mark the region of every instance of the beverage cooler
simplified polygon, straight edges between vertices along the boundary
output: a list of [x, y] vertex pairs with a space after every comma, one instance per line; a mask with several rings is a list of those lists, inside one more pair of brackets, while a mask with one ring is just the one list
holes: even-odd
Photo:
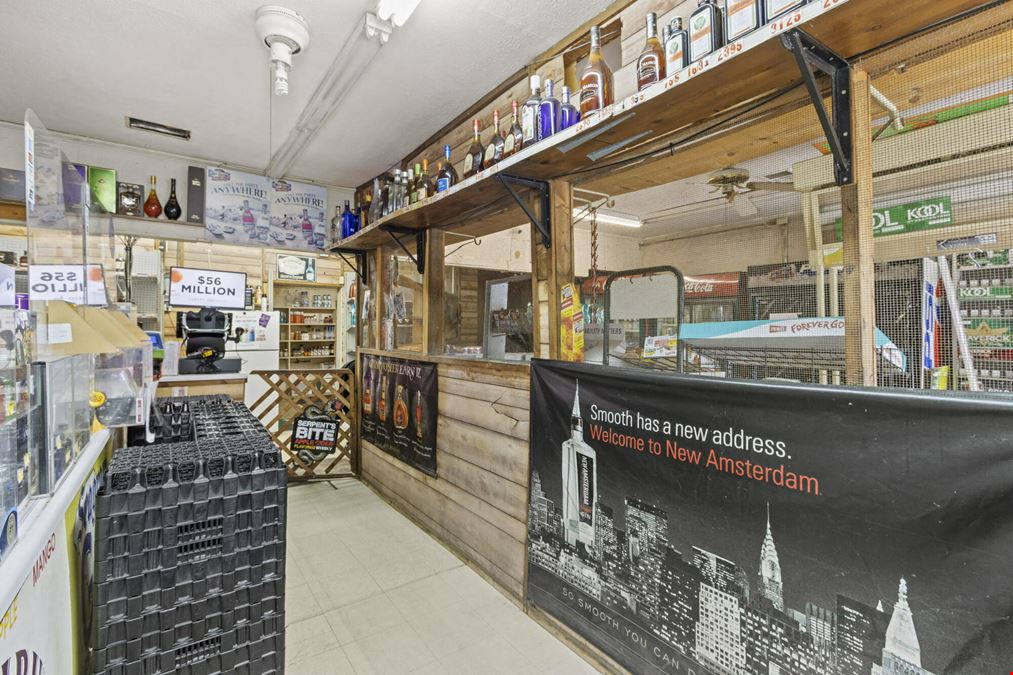
[[685, 298], [684, 321], [688, 323], [721, 322], [739, 320], [745, 318], [745, 273], [738, 272], [692, 275], [685, 275]]

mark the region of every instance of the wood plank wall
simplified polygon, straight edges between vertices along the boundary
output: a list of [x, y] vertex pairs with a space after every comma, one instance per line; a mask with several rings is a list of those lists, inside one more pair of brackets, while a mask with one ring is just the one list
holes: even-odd
[[[361, 451], [362, 478], [378, 492], [483, 572], [518, 602], [523, 602], [526, 560], [526, 533], [528, 492], [529, 374], [528, 365], [478, 362], [403, 354], [407, 358], [438, 363], [439, 401], [437, 441], [439, 478], [433, 479], [363, 441]], [[374, 350], [359, 350], [363, 353], [380, 354]]]

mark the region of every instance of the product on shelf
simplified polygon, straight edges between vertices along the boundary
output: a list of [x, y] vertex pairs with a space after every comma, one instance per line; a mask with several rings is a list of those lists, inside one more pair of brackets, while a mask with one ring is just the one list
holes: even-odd
[[424, 200], [431, 196], [434, 192], [432, 180], [429, 174], [428, 163], [428, 159], [423, 159], [421, 164], [420, 175], [416, 186], [417, 198], [418, 202]]
[[458, 177], [456, 171], [451, 161], [451, 148], [449, 144], [444, 146], [444, 161], [440, 169], [437, 179], [437, 192], [442, 192], [448, 190], [458, 182]]
[[726, 0], [725, 19], [725, 35], [728, 42], [740, 39], [760, 27], [763, 23], [762, 7], [761, 0]]
[[545, 82], [544, 97], [539, 101], [538, 114], [538, 129], [537, 140], [541, 141], [550, 137], [559, 131], [560, 125], [560, 111], [561, 105], [559, 101], [554, 95], [554, 81], [548, 78]]
[[724, 44], [722, 27], [723, 23], [721, 12], [714, 0], [699, 0], [699, 6], [691, 15], [689, 21], [690, 45], [690, 62], [695, 62], [711, 54]]
[[505, 140], [500, 130], [500, 120], [499, 111], [495, 109], [493, 117], [493, 134], [485, 149], [484, 160], [483, 158], [485, 168], [489, 168], [502, 160], [504, 152]]
[[[959, 310], [972, 360], [972, 367], [982, 389], [992, 392], [1013, 392], [1013, 297], [1013, 257], [1008, 249], [957, 255], [956, 260], [957, 295]], [[969, 368], [963, 363], [959, 371], [961, 389], [969, 386]]]
[[664, 49], [658, 38], [657, 23], [657, 16], [655, 12], [648, 12], [646, 19], [646, 38], [645, 45], [637, 61], [637, 71], [638, 91], [642, 91], [653, 84], [665, 78], [665, 66]]
[[142, 208], [143, 202], [143, 186], [131, 183], [117, 182], [117, 204], [116, 213], [120, 215], [133, 216], [141, 216], [143, 212]]
[[508, 157], [521, 150], [524, 144], [523, 131], [519, 123], [518, 108], [518, 104], [515, 99], [512, 103], [511, 125], [506, 135], [504, 146], [503, 156]]
[[564, 86], [562, 89], [562, 100], [560, 110], [560, 131], [576, 124], [580, 119], [580, 112], [571, 102], [571, 93], [569, 87]]
[[182, 210], [176, 195], [176, 179], [170, 179], [170, 196], [164, 207], [164, 213], [167, 219], [175, 221], [179, 219], [182, 214]]
[[687, 66], [688, 50], [688, 34], [683, 25], [682, 17], [675, 17], [665, 29], [665, 37], [664, 42], [666, 65], [666, 73], [671, 74], [676, 73]]
[[531, 93], [529, 97], [524, 103], [521, 112], [521, 124], [523, 136], [523, 145], [527, 146], [537, 141], [539, 132], [539, 107], [541, 99], [541, 80], [539, 75], [532, 75], [529, 80]]
[[481, 171], [484, 167], [484, 150], [480, 138], [480, 122], [476, 119], [473, 123], [473, 135], [472, 142], [466, 154], [464, 162], [463, 178], [467, 179]]
[[595, 26], [590, 29], [590, 51], [587, 65], [581, 77], [579, 109], [583, 118], [613, 103], [613, 75], [601, 51], [600, 28]]
[[764, 0], [764, 21], [768, 23], [777, 19], [792, 11], [804, 6], [810, 0]]
[[151, 218], [158, 218], [162, 213], [162, 206], [157, 195], [156, 186], [156, 176], [152, 175], [150, 178], [150, 190], [143, 207], [145, 215]]

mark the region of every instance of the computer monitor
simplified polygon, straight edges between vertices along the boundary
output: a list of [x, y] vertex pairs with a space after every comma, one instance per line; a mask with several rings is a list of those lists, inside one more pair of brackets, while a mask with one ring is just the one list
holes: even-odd
[[169, 305], [174, 307], [207, 308], [230, 310], [243, 310], [246, 306], [246, 273], [230, 272], [193, 268], [171, 267], [169, 277]]

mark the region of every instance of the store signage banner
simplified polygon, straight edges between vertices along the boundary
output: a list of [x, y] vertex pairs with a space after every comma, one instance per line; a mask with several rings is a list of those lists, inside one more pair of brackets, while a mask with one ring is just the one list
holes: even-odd
[[278, 278], [286, 280], [297, 280], [311, 282], [316, 282], [316, 260], [313, 258], [279, 254], [277, 258]]
[[244, 309], [246, 300], [246, 273], [241, 273], [189, 268], [173, 267], [170, 271], [169, 304], [176, 307], [206, 307], [236, 309]]
[[362, 359], [362, 377], [360, 385], [362, 408], [361, 438], [427, 474], [435, 477], [437, 473], [436, 446], [438, 400], [437, 364], [382, 356], [364, 355]]
[[[873, 231], [874, 237], [906, 233], [948, 226], [954, 223], [951, 197], [943, 196], [891, 207], [873, 209]], [[843, 238], [843, 220], [839, 217], [835, 222], [838, 241]]]
[[[19, 592], [0, 620], [0, 673], [14, 675], [44, 673], [73, 673], [77, 671], [74, 647], [74, 631], [76, 624], [71, 605], [71, 589], [66, 535], [62, 520], [37, 554], [31, 571], [23, 581]], [[13, 579], [4, 578], [4, 583], [14, 583]]]
[[80, 265], [33, 265], [28, 268], [30, 300], [34, 302], [41, 301], [60, 300], [74, 304], [86, 304], [92, 306], [104, 306], [109, 304], [105, 285], [103, 268], [100, 264]]
[[703, 275], [688, 275], [684, 277], [685, 289], [685, 296], [687, 300], [704, 298], [733, 297], [740, 295], [741, 276], [738, 272]]
[[325, 187], [275, 179], [272, 183], [272, 192], [271, 215], [272, 237], [279, 232], [285, 239], [284, 246], [308, 249], [323, 249], [326, 244], [326, 228], [325, 213], [327, 197], [327, 191]]
[[205, 229], [215, 240], [230, 243], [263, 245], [280, 248], [321, 250], [325, 244], [324, 214], [326, 207], [326, 188], [283, 181], [272, 181], [266, 177], [219, 167], [208, 166], [206, 170], [205, 193]]
[[528, 599], [636, 673], [807, 673], [815, 675], [911, 673], [921, 674], [1009, 672], [1013, 660], [1013, 581], [1008, 573], [1013, 540], [1013, 511], [1006, 506], [1013, 489], [1013, 453], [1009, 441], [1013, 402], [999, 397], [986, 400], [947, 395], [729, 381], [536, 360], [532, 363]]
[[338, 442], [339, 422], [331, 415], [311, 406], [299, 416], [294, 421], [290, 444], [291, 453], [299, 458], [308, 465], [313, 465], [336, 451]]

